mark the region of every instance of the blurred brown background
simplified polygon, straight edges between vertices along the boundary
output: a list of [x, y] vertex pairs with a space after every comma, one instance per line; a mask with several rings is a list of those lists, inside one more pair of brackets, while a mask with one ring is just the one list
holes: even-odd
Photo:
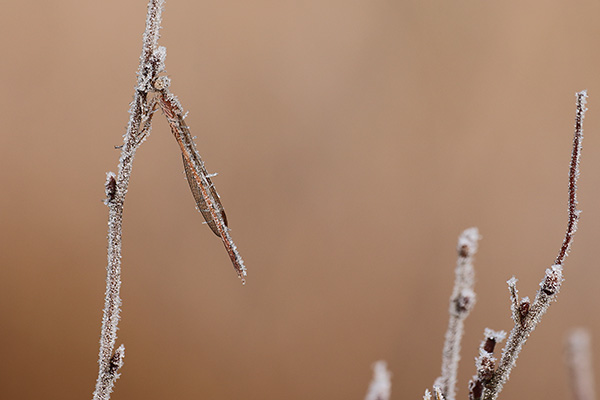
[[[563, 354], [564, 335], [574, 326], [587, 326], [598, 338], [600, 195], [600, 4], [596, 1], [277, 1], [169, 1], [165, 10], [161, 43], [168, 49], [167, 68], [209, 171], [220, 175], [214, 179], [228, 214], [232, 233], [249, 269], [248, 284], [242, 287], [221, 244], [197, 213], [184, 176], [179, 150], [162, 117], [156, 119], [150, 139], [138, 151], [125, 211], [122, 297], [124, 304], [118, 342], [126, 345], [127, 357], [112, 399], [363, 399], [370, 379], [372, 362], [385, 358], [393, 375], [393, 399], [417, 399], [438, 375], [458, 235], [465, 227], [478, 226], [483, 237], [476, 260], [478, 304], [466, 323], [458, 397], [465, 398], [483, 328], [511, 329], [506, 280], [516, 274], [522, 294], [533, 296], [545, 268], [551, 264], [561, 244], [566, 223], [567, 175], [575, 110], [575, 92], [587, 88], [590, 94], [579, 195], [583, 219], [566, 267], [566, 281], [559, 298], [525, 348], [503, 398], [570, 398]], [[1, 44], [0, 154], [2, 187], [0, 249], [0, 398], [5, 399], [89, 399], [95, 385], [99, 331], [105, 283], [107, 209], [103, 204], [105, 171], [115, 171], [134, 83], [146, 13], [146, 1], [38, 1], [4, 3], [0, 18]], [[600, 372], [600, 344], [593, 350]]]

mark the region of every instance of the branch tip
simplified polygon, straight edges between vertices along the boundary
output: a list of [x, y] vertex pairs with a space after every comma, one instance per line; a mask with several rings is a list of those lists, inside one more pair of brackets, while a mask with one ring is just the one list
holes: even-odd
[[387, 368], [387, 362], [379, 360], [373, 366], [373, 377], [368, 390], [365, 400], [389, 400], [391, 392], [391, 374]]
[[583, 121], [585, 117], [587, 98], [587, 89], [577, 93], [576, 112], [574, 131], [573, 144], [569, 173], [568, 200], [568, 221], [567, 228], [563, 242], [558, 255], [555, 260], [554, 264], [562, 265], [569, 252], [573, 240], [573, 236], [577, 230], [577, 225], [581, 210], [577, 210], [577, 181], [580, 174], [579, 167], [582, 147], [583, 133]]
[[457, 251], [460, 257], [464, 257], [464, 258], [473, 256], [476, 252], [478, 247], [478, 242], [480, 239], [479, 230], [475, 227], [465, 229], [459, 237], [457, 247]]

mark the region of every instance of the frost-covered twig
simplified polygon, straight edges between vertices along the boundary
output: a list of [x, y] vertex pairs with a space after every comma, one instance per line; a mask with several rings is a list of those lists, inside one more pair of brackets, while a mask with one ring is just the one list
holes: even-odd
[[568, 224], [564, 240], [554, 265], [546, 270], [545, 276], [540, 283], [540, 287], [533, 302], [526, 301], [519, 302], [516, 289], [516, 281], [514, 277], [508, 281], [512, 304], [512, 313], [515, 324], [507, 340], [498, 367], [489, 381], [484, 387], [482, 399], [487, 400], [492, 400], [497, 398], [507, 380], [521, 350], [526, 341], [539, 322], [558, 292], [563, 280], [563, 270], [562, 265], [571, 245], [573, 236], [576, 230], [579, 216], [579, 210], [577, 210], [576, 185], [579, 174], [579, 164], [583, 134], [582, 124], [586, 109], [587, 92], [583, 91], [576, 94], [577, 100], [577, 107], [573, 145], [569, 174]]
[[502, 341], [506, 337], [506, 333], [502, 331], [497, 332], [486, 328], [484, 332], [485, 338], [480, 344], [479, 355], [476, 359], [477, 374], [472, 379], [469, 383], [469, 400], [476, 400], [481, 398], [483, 391], [484, 385], [487, 384], [493, 375], [497, 360], [493, 355], [496, 344]]
[[575, 400], [595, 400], [595, 393], [594, 376], [591, 356], [592, 352], [591, 345], [591, 337], [587, 330], [581, 328], [575, 330], [569, 334], [566, 345], [567, 365], [569, 370], [573, 396]]
[[115, 347], [121, 302], [119, 294], [121, 283], [121, 245], [123, 206], [131, 174], [133, 160], [137, 149], [149, 133], [154, 105], [148, 103], [148, 95], [152, 88], [152, 83], [164, 68], [164, 59], [157, 58], [157, 47], [164, 0], [151, 0], [148, 5], [148, 10], [136, 86], [133, 100], [129, 112], [130, 116], [121, 151], [118, 174], [108, 173], [106, 185], [106, 203], [109, 209], [108, 254], [106, 291], [99, 351], [99, 371], [93, 400], [108, 400], [118, 377], [118, 372], [123, 364], [124, 346], [122, 345], [115, 351]]
[[464, 331], [464, 321], [474, 306], [476, 298], [474, 291], [474, 271], [472, 263], [473, 257], [477, 250], [479, 235], [477, 228], [468, 228], [460, 235], [457, 246], [458, 258], [455, 273], [455, 282], [452, 294], [450, 299], [448, 328], [445, 337], [443, 352], [441, 376], [435, 381], [435, 386], [439, 387], [444, 396], [448, 400], [454, 400], [457, 373], [460, 356], [460, 344]]
[[365, 400], [389, 400], [391, 392], [391, 373], [388, 371], [386, 362], [381, 360], [376, 362], [373, 366], [373, 378], [370, 384]]
[[181, 149], [184, 167], [189, 185], [199, 210], [214, 233], [221, 238], [239, 278], [245, 283], [245, 278], [247, 274], [243, 261], [230, 235], [226, 215], [217, 192], [197, 150], [188, 126], [185, 122], [183, 109], [178, 99], [169, 91], [170, 81], [167, 77], [161, 77], [154, 85], [157, 92], [157, 100], [160, 107], [167, 119], [173, 134]]

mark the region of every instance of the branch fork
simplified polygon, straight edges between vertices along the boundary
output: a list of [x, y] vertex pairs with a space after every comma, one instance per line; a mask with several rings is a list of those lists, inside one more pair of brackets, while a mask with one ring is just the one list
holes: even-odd
[[[567, 227], [561, 248], [552, 266], [546, 270], [533, 302], [527, 297], [519, 298], [517, 287], [517, 279], [513, 277], [507, 281], [511, 303], [511, 312], [514, 325], [509, 335], [499, 361], [493, 354], [496, 344], [502, 341], [506, 336], [505, 332], [486, 329], [484, 333], [485, 339], [480, 346], [479, 355], [476, 359], [476, 369], [477, 373], [469, 383], [469, 400], [495, 400], [508, 379], [523, 346], [559, 292], [563, 281], [563, 264], [570, 250], [580, 215], [577, 205], [577, 184], [583, 134], [583, 120], [586, 112], [587, 90], [576, 94], [576, 108], [575, 129], [569, 171], [568, 198], [568, 216]], [[451, 296], [449, 312], [450, 318], [444, 346], [442, 364], [442, 375], [435, 381], [433, 397], [439, 399], [454, 400], [461, 338], [463, 334], [463, 321], [473, 306], [475, 299], [473, 288], [473, 270], [471, 259], [477, 248], [478, 235], [475, 227], [463, 232], [459, 239], [455, 285]], [[430, 400], [433, 394], [427, 390], [423, 399]]]

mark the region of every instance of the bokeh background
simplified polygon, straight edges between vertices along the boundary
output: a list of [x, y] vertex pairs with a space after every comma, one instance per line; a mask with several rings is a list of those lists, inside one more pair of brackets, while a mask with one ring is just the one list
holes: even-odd
[[[570, 328], [584, 325], [598, 338], [600, 201], [600, 4], [596, 1], [391, 1], [387, 0], [251, 1], [167, 1], [161, 41], [168, 51], [167, 68], [209, 171], [220, 173], [214, 180], [227, 211], [233, 236], [250, 270], [246, 287], [241, 285], [218, 238], [202, 223], [185, 180], [178, 147], [161, 115], [156, 118], [151, 136], [138, 152], [125, 208], [122, 298], [124, 302], [118, 342], [126, 344], [126, 360], [112, 399], [363, 399], [375, 360], [385, 359], [393, 375], [392, 399], [418, 399], [438, 375], [459, 232], [476, 225], [483, 236], [476, 262], [478, 303], [466, 323], [458, 397], [464, 399], [484, 327], [509, 330], [511, 326], [506, 280], [516, 274], [522, 294], [533, 296], [545, 268], [551, 264], [561, 244], [566, 223], [567, 175], [575, 110], [575, 92], [587, 88], [590, 94], [579, 196], [583, 213], [560, 296], [526, 345], [503, 398], [568, 399], [570, 395], [562, 345]], [[0, 398], [5, 399], [90, 399], [97, 373], [98, 340], [105, 285], [107, 208], [103, 205], [105, 172], [115, 171], [133, 90], [146, 12], [146, 1], [4, 1], [1, 14], [0, 195]], [[593, 352], [600, 370], [600, 344]]]

